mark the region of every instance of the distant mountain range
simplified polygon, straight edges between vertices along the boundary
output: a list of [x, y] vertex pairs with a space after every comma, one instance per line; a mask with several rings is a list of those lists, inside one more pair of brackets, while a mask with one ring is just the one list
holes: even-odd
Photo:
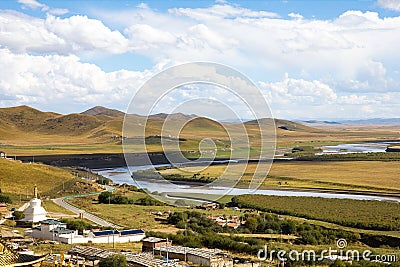
[[[90, 143], [116, 141], [122, 134], [122, 129], [125, 113], [117, 110], [99, 106], [94, 107], [83, 112], [64, 115], [52, 112], [43, 112], [28, 106], [16, 106], [18, 107], [0, 108], [0, 144], [55, 144]], [[139, 126], [147, 122], [146, 127], [146, 136], [161, 135], [161, 130], [167, 115], [170, 120], [186, 122], [190, 120], [186, 125], [182, 131], [182, 137], [187, 138], [221, 137], [225, 131], [224, 127], [238, 131], [240, 122], [235, 123], [219, 122], [192, 114], [188, 115], [180, 113], [170, 114], [161, 113], [152, 115], [148, 117], [131, 114], [127, 115], [129, 119], [128, 122], [132, 129], [140, 128]], [[295, 122], [285, 120], [275, 119], [275, 123], [277, 128], [277, 133], [300, 132], [320, 132], [323, 130], [318, 129]], [[248, 121], [243, 124], [252, 134], [256, 134], [259, 130], [256, 121]], [[271, 119], [261, 119], [260, 123], [271, 123]], [[130, 134], [139, 136], [142, 133], [134, 131]]]
[[308, 124], [320, 124], [333, 125], [343, 124], [364, 125], [369, 125], [367, 124], [375, 125], [390, 124], [397, 125], [395, 124], [400, 124], [400, 118], [371, 118], [373, 119], [369, 119], [349, 120], [339, 120], [335, 121], [319, 120], [303, 120], [297, 121], [296, 119], [296, 122]]

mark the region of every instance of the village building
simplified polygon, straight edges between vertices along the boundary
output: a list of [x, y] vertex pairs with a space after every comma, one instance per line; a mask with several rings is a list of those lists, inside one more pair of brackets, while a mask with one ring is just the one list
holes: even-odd
[[19, 253], [11, 248], [1, 239], [0, 240], [0, 266], [11, 266], [15, 267], [24, 266], [40, 266], [40, 263], [44, 261], [45, 260], [47, 255], [42, 256], [38, 256], [27, 254]]
[[220, 207], [219, 203], [212, 202], [210, 203], [205, 203], [200, 206], [201, 209], [210, 210], [219, 209]]
[[86, 231], [83, 235], [79, 235], [77, 230], [68, 229], [66, 224], [54, 219], [48, 219], [41, 222], [39, 226], [33, 228], [33, 229], [25, 231], [25, 236], [28, 236], [39, 239], [55, 241], [67, 244], [99, 243], [119, 243], [138, 242], [142, 240], [145, 236], [144, 230], [138, 229], [125, 230], [121, 231], [117, 230], [95, 231]]
[[[138, 252], [121, 252], [120, 254], [125, 255], [129, 267], [157, 267], [161, 266], [178, 267], [183, 267], [185, 266], [180, 264], [175, 260], [169, 260], [167, 265], [165, 260], [155, 258], [152, 253], [146, 252], [136, 253]], [[99, 261], [108, 257], [118, 254], [118, 253], [101, 249], [99, 248], [89, 247], [75, 246], [68, 251], [72, 258], [83, 258], [87, 261], [93, 264], [90, 266], [95, 266]]]
[[8, 211], [8, 207], [7, 203], [0, 203], [0, 213], [3, 214], [7, 212]]
[[231, 257], [218, 249], [212, 249], [196, 248], [177, 246], [160, 246], [155, 248], [154, 254], [159, 254], [170, 259], [177, 259], [181, 261], [190, 262], [197, 265], [211, 267], [233, 267], [233, 261]]
[[170, 240], [154, 237], [146, 237], [146, 238], [142, 240], [142, 252], [153, 252], [155, 248], [157, 248], [163, 246], [172, 246], [172, 241]]

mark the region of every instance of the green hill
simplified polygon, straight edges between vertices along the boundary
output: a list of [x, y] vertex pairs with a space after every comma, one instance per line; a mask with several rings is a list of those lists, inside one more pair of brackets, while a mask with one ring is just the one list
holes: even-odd
[[[207, 118], [179, 113], [168, 115], [163, 113], [147, 116], [149, 117], [131, 114], [126, 115], [120, 111], [98, 106], [85, 111], [79, 114], [71, 114], [65, 115], [49, 112], [43, 112], [27, 106], [0, 108], [0, 148], [11, 154], [23, 155], [40, 154], [102, 153], [110, 151], [121, 152], [120, 144], [122, 135], [128, 138], [136, 138], [142, 135], [141, 128], [146, 125], [146, 136], [158, 136], [163, 135], [167, 137], [188, 139], [182, 144], [184, 149], [191, 150], [197, 150], [200, 139], [207, 138], [213, 138], [225, 146], [229, 143], [229, 137], [242, 136], [243, 124], [237, 123], [217, 122]], [[326, 133], [324, 131], [290, 121], [275, 119], [278, 136], [294, 136]], [[257, 145], [260, 138], [258, 123], [272, 123], [272, 119], [261, 119], [257, 121], [250, 121], [243, 123], [253, 145]], [[172, 126], [177, 125], [184, 126], [177, 137], [176, 129], [163, 129], [164, 122], [167, 117], [172, 122]], [[149, 150], [154, 151], [160, 151], [160, 147], [156, 144]], [[122, 133], [123, 122], [128, 130]], [[124, 122], [124, 117], [129, 119]]]
[[[278, 131], [280, 130], [287, 131], [308, 132], [321, 132], [322, 130], [311, 127], [298, 123], [287, 120], [279, 119], [274, 119], [275, 125]], [[264, 119], [254, 120], [246, 122], [245, 123], [246, 126], [257, 125], [257, 123], [263, 124], [267, 124], [271, 125], [272, 123], [272, 119], [268, 118]]]
[[118, 110], [106, 108], [101, 106], [97, 106], [92, 108], [91, 108], [81, 113], [81, 114], [85, 115], [98, 116], [106, 116], [119, 118], [120, 117], [124, 117], [125, 115], [125, 113]]
[[62, 184], [72, 180], [74, 177], [68, 171], [58, 168], [42, 164], [34, 163], [23, 163], [16, 161], [4, 159], [0, 159], [0, 187], [3, 193], [21, 194], [26, 195], [28, 191], [29, 196], [32, 194], [33, 186], [37, 185], [42, 195], [56, 187], [62, 186]]

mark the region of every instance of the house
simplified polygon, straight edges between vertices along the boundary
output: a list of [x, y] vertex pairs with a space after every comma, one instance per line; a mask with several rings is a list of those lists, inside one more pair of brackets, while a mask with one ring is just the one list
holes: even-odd
[[0, 213], [3, 213], [8, 211], [8, 205], [5, 203], [0, 203]]
[[219, 209], [220, 205], [217, 203], [213, 202], [211, 203], [206, 203], [201, 205], [201, 208], [206, 210], [210, 210]]
[[145, 236], [144, 230], [138, 229], [125, 230], [121, 231], [117, 230], [93, 231], [86, 232], [82, 235], [79, 235], [77, 230], [68, 229], [66, 224], [54, 219], [48, 219], [41, 222], [39, 226], [25, 232], [25, 236], [30, 236], [38, 239], [49, 240], [55, 241], [68, 244], [97, 243], [119, 243], [138, 242], [142, 240]]
[[47, 256], [47, 255], [42, 256], [38, 256], [26, 254], [19, 253], [14, 250], [7, 245], [4, 241], [0, 239], [0, 266], [12, 266], [16, 267], [21, 266], [36, 266], [36, 264], [39, 264], [44, 261]]
[[163, 246], [172, 246], [172, 241], [165, 239], [154, 237], [148, 237], [142, 240], [142, 252], [151, 252], [156, 248]]
[[211, 267], [233, 267], [233, 260], [229, 255], [222, 253], [222, 251], [218, 249], [212, 249], [196, 248], [177, 246], [163, 246], [155, 248], [155, 254], [159, 254], [166, 257], [168, 252], [168, 257], [171, 259], [176, 259], [181, 261], [185, 261], [193, 263], [197, 265]]
[[145, 238], [145, 233], [143, 230], [139, 229], [131, 229], [129, 230], [125, 230], [121, 231], [117, 230], [110, 230], [100, 231], [90, 232], [88, 236], [89, 242], [90, 243], [108, 243], [112, 242], [115, 243], [119, 243], [138, 242]]

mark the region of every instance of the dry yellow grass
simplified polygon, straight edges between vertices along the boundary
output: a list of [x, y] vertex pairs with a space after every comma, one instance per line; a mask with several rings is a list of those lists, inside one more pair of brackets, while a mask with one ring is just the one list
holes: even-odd
[[[400, 162], [361, 161], [337, 162], [302, 162], [295, 161], [291, 162], [274, 162], [269, 173], [270, 176], [264, 182], [263, 186], [280, 186], [293, 187], [316, 188], [359, 189], [379, 191], [400, 190], [400, 180], [399, 178]], [[226, 169], [226, 165], [213, 165], [200, 172], [200, 176], [213, 177], [219, 177]], [[247, 167], [241, 180], [240, 184], [244, 185], [250, 182], [257, 165], [251, 162]], [[162, 174], [172, 174], [176, 173], [188, 177], [192, 176], [196, 167], [187, 167], [180, 171], [176, 169], [169, 169], [161, 171]], [[232, 173], [232, 175], [241, 175], [241, 173]]]
[[18, 161], [0, 159], [0, 187], [3, 192], [17, 194], [26, 194], [33, 195], [33, 186], [37, 184], [40, 193], [44, 193], [58, 186], [62, 185], [63, 181], [66, 182], [74, 178], [68, 171], [58, 168], [42, 164], [34, 163], [22, 163]]

